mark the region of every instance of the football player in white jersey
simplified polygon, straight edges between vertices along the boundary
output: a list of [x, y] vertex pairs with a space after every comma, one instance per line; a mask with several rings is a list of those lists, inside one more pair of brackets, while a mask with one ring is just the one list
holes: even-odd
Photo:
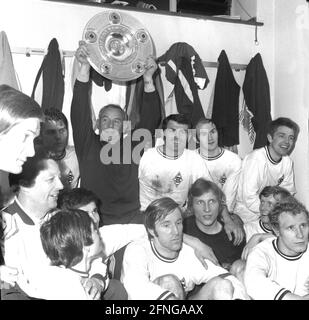
[[309, 271], [308, 267], [309, 261], [308, 241], [309, 233], [309, 214], [304, 206], [291, 196], [285, 200], [278, 203], [270, 213], [269, 216], [270, 223], [275, 233], [276, 237], [267, 239], [255, 246], [248, 256], [244, 276], [244, 280], [248, 293], [253, 299], [262, 300], [309, 300], [309, 291], [308, 287]]
[[299, 130], [298, 125], [289, 118], [278, 118], [270, 123], [267, 137], [269, 143], [267, 146], [254, 150], [243, 159], [236, 201], [235, 212], [241, 217], [244, 222], [258, 220], [260, 214], [259, 209], [260, 203], [259, 194], [265, 186], [273, 186], [277, 185], [286, 189], [293, 195], [296, 193], [294, 178], [293, 163], [289, 155], [293, 150]]

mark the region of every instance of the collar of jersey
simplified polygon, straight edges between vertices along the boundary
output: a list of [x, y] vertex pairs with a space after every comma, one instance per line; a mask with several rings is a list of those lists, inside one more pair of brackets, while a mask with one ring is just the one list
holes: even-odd
[[89, 277], [89, 273], [87, 272], [80, 271], [75, 269], [71, 267], [67, 268], [69, 269], [75, 273], [77, 273], [80, 277], [87, 278]]
[[178, 156], [169, 156], [164, 153], [159, 149], [161, 147], [157, 147], [156, 149], [158, 153], [162, 156], [167, 159], [174, 160], [175, 160], [181, 157], [182, 156], [184, 152], [180, 155]]
[[304, 252], [297, 255], [293, 256], [286, 255], [281, 252], [278, 247], [278, 238], [277, 238], [273, 240], [272, 243], [275, 250], [279, 255], [285, 259], [290, 261], [294, 261], [300, 259], [302, 256]]
[[275, 164], [275, 165], [280, 163], [282, 159], [282, 157], [280, 160], [276, 161], [271, 157], [268, 146], [263, 147], [265, 148], [266, 154], [269, 161], [273, 164]]
[[150, 240], [150, 242], [151, 248], [155, 256], [159, 259], [164, 262], [171, 263], [176, 261], [178, 257], [178, 256], [175, 258], [168, 258], [161, 255], [156, 249], [153, 243], [154, 242]]
[[259, 220], [259, 224], [262, 230], [267, 233], [273, 233], [272, 229], [267, 228], [261, 220]]
[[224, 154], [225, 150], [224, 148], [220, 148], [220, 152], [219, 154], [215, 156], [211, 156], [207, 157], [207, 156], [201, 154], [200, 149], [199, 147], [198, 152], [201, 156], [203, 158], [206, 160], [210, 161], [219, 159], [223, 154]]

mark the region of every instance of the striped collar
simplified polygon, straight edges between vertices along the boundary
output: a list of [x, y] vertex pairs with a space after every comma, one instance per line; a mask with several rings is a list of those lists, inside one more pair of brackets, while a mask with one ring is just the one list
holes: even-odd
[[181, 155], [172, 156], [169, 156], [165, 154], [165, 153], [160, 150], [160, 146], [156, 148], [157, 152], [162, 156], [167, 159], [171, 160], [175, 160], [179, 158], [183, 155], [184, 151]]
[[280, 256], [287, 260], [291, 261], [295, 261], [301, 258], [304, 253], [305, 252], [303, 252], [299, 254], [294, 256], [290, 256], [285, 254], [281, 252], [278, 246], [278, 238], [277, 238], [273, 240], [272, 243], [275, 250]]
[[171, 258], [173, 259], [165, 257], [160, 254], [155, 247], [155, 246], [152, 240], [150, 240], [150, 242], [151, 248], [155, 256], [160, 260], [164, 262], [171, 263], [175, 262], [178, 258], [178, 256], [175, 258]]
[[198, 152], [202, 158], [204, 158], [206, 160], [210, 161], [219, 159], [224, 153], [225, 151], [225, 149], [220, 147], [220, 153], [218, 155], [214, 156], [206, 156], [201, 154], [200, 148], [198, 148]]
[[35, 222], [31, 219], [29, 215], [26, 214], [25, 210], [20, 203], [17, 198], [18, 197], [15, 197], [14, 202], [10, 204], [7, 208], [4, 209], [5, 212], [10, 214], [12, 215], [16, 214], [20, 217], [24, 224], [29, 225], [35, 225]]
[[79, 275], [79, 276], [83, 278], [87, 278], [89, 277], [89, 273], [87, 272], [80, 271], [75, 269], [71, 267], [68, 268], [68, 269]]
[[262, 230], [266, 233], [273, 233], [273, 230], [270, 228], [266, 227], [266, 226], [260, 219], [259, 221], [259, 225]]
[[282, 159], [282, 158], [281, 156], [280, 160], [276, 161], [272, 158], [270, 153], [269, 150], [268, 146], [266, 146], [264, 147], [266, 154], [266, 155], [268, 159], [271, 163], [275, 165], [280, 163]]

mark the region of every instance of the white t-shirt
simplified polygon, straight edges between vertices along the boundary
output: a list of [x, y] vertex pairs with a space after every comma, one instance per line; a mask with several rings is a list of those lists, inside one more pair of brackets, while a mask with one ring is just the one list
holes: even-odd
[[[209, 157], [201, 156], [204, 160], [206, 164], [210, 174], [213, 182], [214, 182], [221, 188], [224, 193], [226, 197], [226, 203], [230, 212], [233, 212], [236, 200], [237, 189], [239, 182], [239, 177], [241, 170], [241, 160], [239, 156], [233, 152], [222, 148], [220, 154], [214, 157]], [[200, 155], [200, 148], [196, 150]]]
[[281, 300], [286, 293], [290, 292], [302, 296], [309, 293], [308, 288], [304, 285], [309, 279], [309, 253], [308, 249], [303, 253], [296, 256], [287, 256], [280, 252], [277, 245], [277, 238], [269, 238], [256, 245], [248, 255], [244, 277], [245, 285], [248, 293], [253, 299], [260, 300]]
[[157, 148], [149, 148], [143, 155], [140, 162], [139, 169], [140, 196], [141, 210], [145, 210], [150, 203], [158, 198], [169, 197], [176, 201], [180, 206], [184, 206], [186, 204], [189, 188], [195, 180], [202, 177], [208, 180], [211, 180], [207, 167], [202, 158], [194, 151], [185, 149], [181, 156], [177, 158], [172, 158], [165, 155]]
[[259, 209], [260, 202], [259, 195], [265, 186], [279, 186], [288, 190], [291, 194], [295, 194], [296, 192], [294, 181], [293, 163], [289, 156], [284, 156], [279, 162], [275, 162], [270, 156], [267, 146], [259, 149], [254, 150], [244, 158], [240, 175], [235, 209], [234, 211], [241, 217], [244, 222], [254, 221], [258, 219], [260, 214]]

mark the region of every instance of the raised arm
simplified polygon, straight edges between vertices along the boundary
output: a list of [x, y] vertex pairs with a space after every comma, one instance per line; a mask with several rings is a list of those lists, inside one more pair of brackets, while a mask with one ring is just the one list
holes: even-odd
[[80, 41], [80, 45], [75, 54], [76, 58], [80, 65], [76, 81], [75, 82], [73, 93], [73, 97], [71, 107], [71, 119], [73, 134], [74, 143], [77, 154], [79, 158], [87, 152], [87, 146], [96, 138], [95, 134], [93, 130], [91, 114], [90, 103], [90, 83], [89, 79], [90, 65], [87, 59], [89, 53], [87, 49], [86, 44], [82, 41]]
[[154, 83], [154, 78], [153, 76], [158, 67], [153, 57], [148, 57], [146, 61], [146, 71], [143, 76], [143, 80], [144, 88], [142, 96], [142, 104], [140, 110], [140, 120], [137, 125], [136, 129], [148, 129], [153, 136], [156, 128], [157, 129], [159, 125], [161, 118], [160, 105], [160, 101], [159, 96]]

